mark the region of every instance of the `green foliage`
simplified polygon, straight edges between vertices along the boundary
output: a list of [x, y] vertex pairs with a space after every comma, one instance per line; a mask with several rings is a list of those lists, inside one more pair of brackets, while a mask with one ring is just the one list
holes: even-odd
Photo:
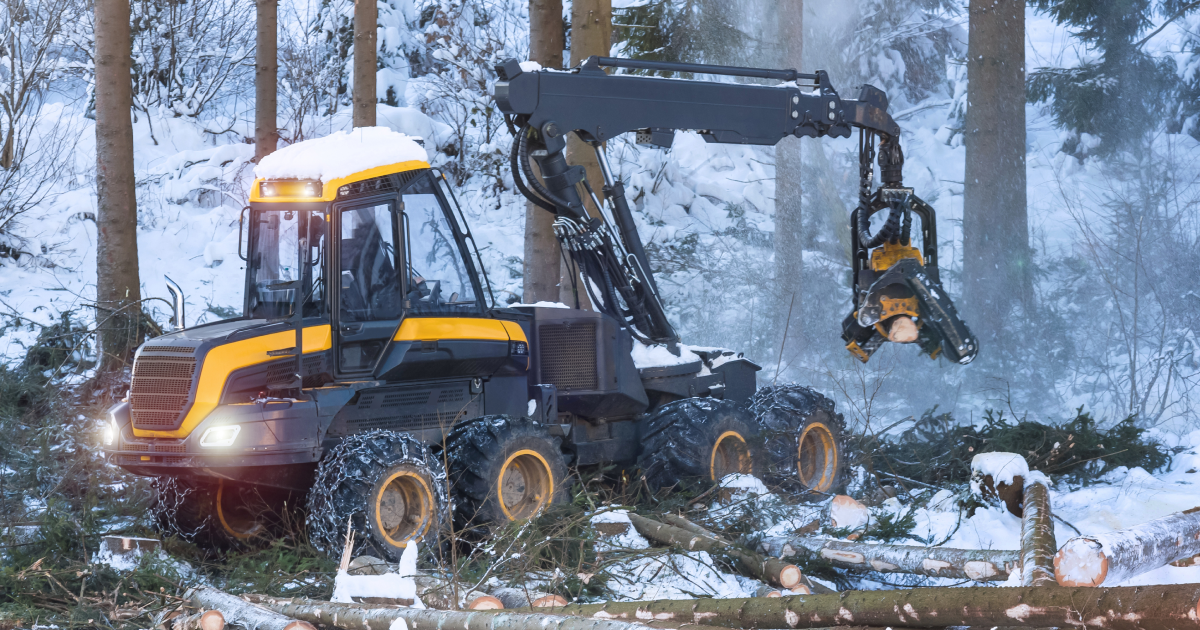
[[975, 454], [990, 452], [1011, 452], [1024, 455], [1031, 469], [1055, 475], [1064, 475], [1073, 482], [1085, 483], [1118, 467], [1141, 467], [1151, 472], [1170, 463], [1170, 452], [1159, 443], [1146, 439], [1134, 416], [1123, 419], [1107, 430], [1100, 429], [1095, 419], [1080, 406], [1073, 418], [1060, 425], [1050, 425], [1023, 419], [1017, 420], [1006, 418], [1003, 412], [986, 411], [982, 428], [958, 425], [949, 413], [936, 414], [936, 408], [929, 410], [896, 440], [879, 442], [874, 436], [860, 436], [856, 451], [864, 454], [866, 464], [885, 478], [890, 474], [936, 486], [969, 481], [970, 463]]
[[259, 593], [283, 597], [303, 597], [326, 600], [332, 593], [332, 579], [337, 567], [333, 561], [303, 541], [297, 542], [290, 537], [273, 540], [266, 548], [238, 550], [228, 554], [217, 568], [229, 591], [235, 593]]
[[[1183, 116], [1195, 111], [1196, 105], [1179, 102], [1180, 90], [1186, 87], [1176, 73], [1174, 59], [1153, 57], [1141, 44], [1155, 12], [1166, 17], [1195, 8], [1175, 0], [1119, 0], [1108, 2], [1094, 2], [1090, 0], [1033, 0], [1030, 4], [1047, 13], [1059, 24], [1072, 28], [1072, 34], [1100, 53], [1098, 58], [1072, 68], [1040, 68], [1029, 75], [1026, 94], [1031, 102], [1048, 102], [1057, 124], [1073, 133], [1073, 137], [1063, 143], [1062, 151], [1081, 158], [1089, 154], [1106, 156], [1137, 148], [1148, 134], [1176, 116], [1179, 105]], [[1082, 133], [1101, 140], [1096, 147], [1084, 142]], [[1179, 130], [1178, 119], [1167, 124], [1168, 129]]]

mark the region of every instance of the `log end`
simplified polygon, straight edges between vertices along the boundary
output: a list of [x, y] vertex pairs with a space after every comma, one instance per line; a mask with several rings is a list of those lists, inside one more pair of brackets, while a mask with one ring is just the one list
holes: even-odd
[[474, 599], [468, 606], [468, 610], [501, 610], [505, 608], [500, 599], [490, 595], [483, 595]]
[[803, 584], [799, 584], [790, 590], [790, 593], [794, 595], [811, 595], [812, 591], [807, 585]]
[[869, 510], [865, 505], [846, 495], [836, 495], [831, 503], [829, 510], [829, 517], [831, 528], [857, 530], [866, 526], [869, 521]]
[[1098, 542], [1085, 538], [1073, 538], [1063, 545], [1054, 558], [1054, 568], [1055, 580], [1060, 586], [1075, 587], [1098, 587], [1105, 581], [1109, 568], [1109, 561]]
[[550, 594], [536, 599], [531, 602], [531, 607], [536, 608], [540, 608], [559, 607], [568, 605], [569, 602], [562, 596], [554, 594]]
[[795, 564], [788, 564], [780, 569], [778, 578], [780, 586], [787, 589], [792, 589], [801, 583], [803, 576], [801, 571]]
[[202, 614], [199, 620], [199, 627], [203, 630], [224, 630], [226, 624], [224, 616], [220, 611], [214, 610], [208, 610]]
[[297, 620], [286, 625], [282, 630], [316, 630], [315, 626], [308, 622]]

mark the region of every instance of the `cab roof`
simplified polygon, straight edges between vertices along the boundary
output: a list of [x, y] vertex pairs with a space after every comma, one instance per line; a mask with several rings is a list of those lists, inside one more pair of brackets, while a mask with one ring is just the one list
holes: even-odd
[[[255, 169], [256, 182], [251, 191], [251, 201], [267, 201], [260, 198], [260, 183], [266, 180], [319, 180], [322, 184], [322, 200], [334, 200], [338, 187], [347, 183], [414, 169], [429, 167], [426, 150], [412, 137], [392, 130], [386, 127], [364, 127], [334, 133], [324, 137], [307, 140], [285, 147], [263, 158]], [[301, 199], [287, 196], [271, 198], [269, 201], [296, 201]]]

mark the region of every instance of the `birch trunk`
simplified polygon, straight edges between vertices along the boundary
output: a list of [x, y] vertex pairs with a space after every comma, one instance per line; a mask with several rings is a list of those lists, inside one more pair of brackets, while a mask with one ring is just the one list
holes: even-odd
[[691, 551], [720, 552], [732, 557], [754, 577], [790, 590], [800, 584], [803, 576], [799, 568], [776, 558], [769, 558], [719, 539], [710, 534], [700, 534], [654, 521], [636, 514], [629, 514], [630, 521], [642, 535], [658, 542]]
[[1019, 565], [1019, 554], [1015, 551], [991, 550], [975, 550], [862, 543], [797, 537], [789, 538], [765, 538], [760, 544], [766, 552], [783, 558], [797, 556], [805, 551], [823, 558], [838, 567], [854, 570], [890, 573], [907, 573], [933, 577], [964, 578], [979, 581], [1004, 581]]
[[313, 625], [306, 621], [301, 621], [210, 587], [191, 589], [185, 597], [195, 606], [218, 611], [223, 615], [223, 621], [232, 625], [237, 625], [248, 630], [315, 630]]
[[[347, 630], [389, 630], [396, 619], [403, 619], [409, 630], [445, 630], [450, 627], [456, 630], [644, 630], [645, 626], [635, 623], [598, 618], [498, 611], [489, 613], [461, 611], [445, 611], [428, 609], [352, 607], [321, 602], [290, 601], [263, 604], [277, 612], [312, 623], [333, 626]], [[703, 626], [691, 626], [689, 630], [703, 630]]]
[[1200, 584], [1106, 588], [1011, 587], [936, 588], [881, 591], [850, 591], [838, 594], [799, 596], [776, 598], [671, 600], [570, 605], [555, 612], [611, 620], [651, 619], [750, 629], [815, 628], [844, 625], [932, 628], [967, 626], [1038, 628], [1053, 627], [1083, 627], [1113, 630], [1187, 630], [1200, 628]]
[[173, 630], [224, 630], [226, 625], [224, 617], [219, 611], [213, 610], [209, 610], [190, 615], [183, 615], [174, 619], [171, 626]]
[[1032, 481], [1025, 485], [1023, 502], [1021, 550], [1022, 586], [1040, 586], [1055, 583], [1054, 558], [1057, 547], [1052, 519], [1049, 489], [1042, 481]]
[[1105, 584], [1116, 584], [1147, 571], [1200, 554], [1200, 507], [1174, 514], [1127, 529], [1095, 535], [1075, 537], [1067, 541], [1053, 558], [1054, 572], [1058, 584], [1065, 586], [1099, 586]]

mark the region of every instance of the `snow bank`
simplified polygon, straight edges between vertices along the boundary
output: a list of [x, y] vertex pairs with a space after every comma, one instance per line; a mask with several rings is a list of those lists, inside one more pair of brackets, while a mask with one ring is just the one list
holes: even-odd
[[428, 161], [427, 153], [413, 138], [385, 127], [364, 127], [332, 134], [285, 147], [265, 157], [255, 169], [255, 176], [259, 178], [282, 179], [316, 179], [325, 182], [357, 173], [372, 168], [410, 161]]

